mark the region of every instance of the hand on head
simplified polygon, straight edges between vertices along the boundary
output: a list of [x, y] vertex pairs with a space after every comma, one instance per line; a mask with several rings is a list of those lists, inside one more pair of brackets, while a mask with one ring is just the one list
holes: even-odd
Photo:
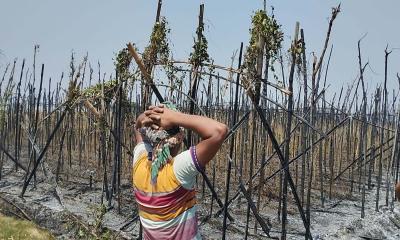
[[[160, 104], [156, 106], [150, 106], [148, 110], [144, 112], [144, 115], [152, 121], [152, 128], [154, 124], [155, 125], [161, 129], [163, 129], [167, 130], [172, 128], [176, 126], [175, 121], [177, 112], [168, 108], [167, 108], [162, 104]], [[154, 128], [157, 129], [159, 128]]]
[[144, 127], [150, 127], [154, 129], [159, 129], [159, 126], [155, 124], [153, 120], [147, 116], [143, 114], [137, 120], [135, 127], [138, 129]]
[[[150, 118], [150, 114], [154, 112], [153, 111], [149, 109], [154, 109], [154, 106], [151, 106], [148, 110], [143, 113], [139, 115], [135, 124], [135, 128], [138, 129], [144, 127], [150, 127], [153, 129], [158, 130], [159, 128], [159, 127], [153, 119], [154, 118]], [[158, 110], [154, 111], [157, 112], [161, 112]]]

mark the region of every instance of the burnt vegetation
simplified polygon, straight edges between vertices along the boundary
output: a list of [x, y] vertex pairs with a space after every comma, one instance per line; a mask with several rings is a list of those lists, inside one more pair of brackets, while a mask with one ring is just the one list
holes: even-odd
[[[299, 22], [295, 24], [290, 49], [283, 49], [283, 32], [273, 12], [258, 9], [251, 18], [249, 44], [238, 44], [239, 50], [232, 58], [232, 65], [228, 67], [215, 64], [208, 52], [208, 43], [204, 31], [204, 5], [200, 6], [192, 53], [185, 60], [172, 58], [168, 35], [170, 31], [166, 17], [162, 17], [160, 0], [152, 33], [148, 45], [140, 56], [135, 45], [129, 44], [115, 55], [115, 72], [108, 75], [102, 72], [100, 63], [89, 63], [86, 57], [78, 62], [72, 54], [69, 74], [62, 74], [59, 80], [44, 79], [45, 65], [36, 66], [36, 55], [40, 46], [35, 45], [32, 69], [25, 61], [16, 61], [4, 66], [0, 86], [0, 182], [15, 172], [21, 173], [20, 198], [33, 191], [45, 180], [55, 186], [70, 184], [86, 184], [92, 191], [97, 185], [100, 198], [101, 212], [96, 218], [102, 218], [107, 211], [113, 210], [123, 215], [127, 205], [134, 206], [127, 191], [131, 188], [131, 161], [135, 143], [132, 129], [135, 117], [151, 104], [169, 100], [177, 104], [182, 111], [211, 117], [227, 124], [231, 129], [220, 152], [197, 179], [198, 201], [202, 207], [200, 224], [217, 221], [222, 227], [221, 235], [224, 239], [237, 230], [245, 238], [259, 236], [287, 238], [289, 232], [312, 240], [312, 211], [326, 211], [343, 199], [355, 199], [360, 205], [359, 216], [363, 218], [372, 210], [365, 208], [366, 194], [376, 194], [374, 211], [379, 211], [382, 204], [393, 208], [394, 200], [393, 186], [399, 181], [399, 122], [398, 95], [400, 88], [388, 91], [388, 81], [400, 79], [388, 75], [387, 68], [392, 50], [388, 47], [382, 51], [386, 75], [379, 86], [367, 89], [365, 79], [368, 63], [362, 56], [362, 38], [358, 43], [358, 77], [330, 99], [326, 97], [329, 81], [328, 71], [333, 48], [331, 40], [335, 19], [340, 16], [340, 5], [332, 9], [322, 51], [311, 56], [306, 53], [306, 31]], [[96, 238], [102, 233], [98, 223], [84, 230]], [[196, 136], [187, 131], [185, 148], [199, 141]], [[301, 229], [291, 228], [288, 215], [301, 222]], [[139, 221], [133, 209], [124, 227]], [[64, 90], [61, 83], [68, 80], [68, 88]], [[164, 77], [156, 80], [155, 75]]]

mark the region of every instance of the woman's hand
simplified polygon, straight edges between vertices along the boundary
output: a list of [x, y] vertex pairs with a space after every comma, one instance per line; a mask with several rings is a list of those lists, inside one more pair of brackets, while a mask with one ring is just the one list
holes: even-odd
[[170, 109], [166, 108], [165, 108], [163, 104], [161, 104], [157, 106], [150, 106], [148, 110], [144, 112], [145, 115], [152, 120], [154, 124], [158, 125], [161, 128], [167, 130], [172, 128], [176, 126], [177, 124], [177, 117], [178, 119], [180, 113]]
[[156, 129], [160, 128], [153, 122], [153, 120], [148, 117], [143, 113], [139, 115], [136, 120], [134, 129], [134, 133], [136, 141], [137, 144], [143, 142], [143, 138], [141, 134], [138, 130], [139, 129], [143, 127], [153, 127], [151, 128]]
[[142, 112], [142, 114], [138, 116], [135, 126], [136, 130], [137, 129], [144, 127], [152, 127], [154, 129], [159, 129], [159, 125], [158, 127], [153, 120], [144, 114]]

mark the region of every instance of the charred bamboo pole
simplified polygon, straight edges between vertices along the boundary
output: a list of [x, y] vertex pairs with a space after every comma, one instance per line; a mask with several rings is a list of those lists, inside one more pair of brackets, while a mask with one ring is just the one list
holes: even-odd
[[[251, 90], [248, 90], [248, 94], [253, 103], [254, 106], [257, 112], [260, 117], [261, 121], [269, 136], [271, 140], [271, 142], [274, 148], [277, 153], [282, 166], [285, 166], [285, 160], [282, 152], [279, 147], [279, 145], [275, 136], [265, 116], [263, 111], [260, 107], [255, 100], [254, 95]], [[309, 231], [310, 225], [308, 220], [307, 220], [299, 198], [297, 194], [297, 191], [292, 178], [288, 169], [284, 168], [288, 173], [288, 183], [291, 189], [297, 206], [304, 226], [306, 230], [307, 237], [312, 240], [312, 236], [310, 230]]]
[[161, 14], [162, 0], [158, 0], [158, 4], [156, 18], [156, 23], [159, 22], [160, 16]]
[[[260, 134], [262, 138], [261, 145], [262, 150], [261, 157], [261, 166], [265, 165], [266, 159], [266, 155], [268, 150], [267, 139], [268, 139], [264, 130], [264, 129], [260, 128], [261, 132]], [[257, 198], [257, 204], [256, 208], [258, 214], [259, 213], [261, 200], [262, 192], [263, 189], [265, 172], [263, 167], [260, 173], [259, 183]], [[265, 57], [264, 76], [264, 80], [265, 78], [268, 82], [268, 75], [270, 66], [270, 57], [268, 51], [266, 51]], [[268, 84], [264, 82], [263, 83], [262, 96], [268, 96]], [[261, 103], [261, 105], [264, 110], [264, 111], [268, 111], [268, 103], [264, 98]], [[254, 228], [254, 234], [257, 234], [257, 221], [255, 221]], [[264, 7], [264, 11], [266, 12], [266, 10]], [[268, 118], [268, 121], [270, 121], [270, 118]]]
[[[14, 154], [16, 162], [20, 161], [19, 160], [19, 151], [20, 151], [19, 147], [20, 139], [20, 135], [19, 130], [20, 132], [20, 125], [19, 127], [20, 121], [20, 114], [19, 116], [20, 111], [20, 107], [21, 89], [21, 82], [22, 80], [25, 63], [25, 59], [23, 59], [21, 70], [20, 78], [17, 87], [17, 92], [16, 107], [15, 130], [15, 149]], [[15, 166], [16, 171], [18, 171], [18, 166], [16, 163]]]
[[[37, 99], [36, 103], [36, 107], [35, 109], [36, 111], [35, 116], [34, 131], [33, 129], [34, 135], [34, 141], [31, 145], [36, 144], [36, 141], [38, 137], [38, 130], [39, 114], [40, 102], [42, 91], [43, 82], [44, 68], [44, 64], [42, 64], [41, 70], [41, 74], [39, 90]], [[36, 153], [37, 152], [33, 151], [33, 160], [37, 159], [36, 158]], [[34, 162], [33, 162], [34, 164], [36, 163]]]
[[[388, 58], [391, 52], [392, 51], [388, 51], [387, 46], [384, 52], [385, 54], [385, 70], [384, 81], [383, 100], [382, 110], [383, 112], [382, 126], [384, 127], [386, 123], [387, 105], [387, 76]], [[379, 211], [380, 186], [382, 181], [382, 164], [383, 156], [382, 149], [381, 147], [378, 168], [378, 182], [376, 198], [376, 202], [375, 211]], [[381, 129], [380, 140], [381, 146], [383, 143], [385, 134], [384, 133], [384, 129]]]
[[[374, 98], [374, 110], [372, 114], [372, 127], [371, 132], [370, 145], [372, 149], [371, 155], [370, 157], [371, 159], [375, 159], [375, 147], [376, 143], [375, 139], [377, 135], [377, 129], [375, 125], [376, 125], [378, 112], [380, 95], [380, 88], [377, 88], [376, 91]], [[372, 172], [374, 171], [375, 161], [371, 160], [370, 162], [368, 172], [369, 170], [368, 177], [368, 187], [369, 191], [372, 187], [371, 185], [372, 177]]]
[[[393, 178], [395, 180], [394, 184], [396, 184], [395, 175], [393, 172], [396, 168], [395, 167], [395, 161], [398, 150], [398, 143], [399, 131], [400, 115], [400, 111], [398, 111], [398, 113], [396, 121], [395, 120], [396, 129], [394, 137], [394, 142], [392, 150], [388, 167], [386, 175], [387, 180], [386, 181], [387, 192], [386, 195], [386, 205], [389, 205], [389, 193], [390, 189], [388, 189], [392, 186], [392, 182]], [[393, 212], [392, 206], [393, 208], [393, 197], [391, 197], [391, 208]]]
[[[260, 35], [257, 44], [258, 46], [256, 64], [256, 79], [254, 89], [254, 95], [255, 93], [254, 100], [258, 106], [260, 101], [261, 86], [261, 82], [257, 79], [261, 79], [262, 75], [263, 62], [264, 58], [263, 57], [264, 55], [265, 41], [264, 37]], [[254, 162], [255, 156], [256, 123], [256, 117], [257, 117], [255, 112], [253, 112], [251, 136], [250, 155], [249, 178], [250, 176], [249, 187], [249, 193], [250, 199], [252, 196], [252, 180], [251, 176], [253, 175]], [[249, 223], [250, 213], [250, 203], [248, 202], [247, 208], [246, 221], [245, 234], [244, 239], [247, 240]]]
[[[287, 169], [285, 172], [283, 181], [282, 212], [282, 225], [281, 240], [285, 240], [287, 231], [286, 229], [287, 213], [287, 194], [288, 180], [290, 172], [288, 162], [289, 164], [290, 148], [290, 134], [292, 123], [293, 101], [293, 94], [288, 96], [288, 109], [286, 126], [285, 131], [285, 137], [287, 140], [284, 149], [284, 161], [282, 165]], [[289, 91], [293, 93], [293, 86], [294, 72], [296, 64], [297, 55], [295, 49], [297, 46], [298, 37], [299, 29], [299, 22], [296, 23], [294, 38], [292, 45], [292, 50], [291, 57], [292, 63], [291, 67], [288, 81], [289, 85]], [[291, 189], [294, 190], [296, 189]]]
[[[392, 178], [390, 175], [391, 169], [393, 168], [391, 159], [393, 158], [389, 155], [387, 158], [386, 167], [386, 191], [385, 206], [389, 206], [389, 193], [393, 187], [392, 182]], [[395, 129], [394, 136], [395, 138], [392, 151], [392, 155], [395, 155], [397, 149], [398, 143], [397, 139], [398, 133], [398, 123], [396, 119], [395, 121], [395, 115], [393, 115], [393, 119], [391, 122], [390, 116], [390, 112], [388, 112], [388, 124], [391, 125], [391, 123], [394, 123]], [[387, 64], [385, 64], [385, 77], [387, 74]], [[389, 134], [387, 131], [387, 136], [389, 136]], [[390, 54], [391, 52], [392, 51], [388, 52]], [[393, 103], [394, 105], [394, 100]]]
[[[202, 62], [198, 62], [196, 61], [192, 67], [194, 73], [190, 75], [191, 80], [191, 84], [189, 94], [192, 99], [194, 99], [194, 101], [190, 101], [189, 106], [189, 114], [194, 114], [194, 104], [197, 99], [197, 89], [198, 83], [200, 80], [200, 75], [198, 72], [201, 67]], [[204, 4], [201, 4], [200, 6], [198, 20], [197, 37], [197, 41], [201, 43], [198, 45], [201, 45], [204, 26], [203, 20], [204, 10]], [[187, 138], [188, 144], [190, 147], [192, 144], [192, 131], [189, 130], [187, 134]]]
[[[317, 125], [319, 121], [322, 129], [323, 128], [324, 122], [324, 118], [325, 110], [323, 102], [322, 104], [322, 116], [319, 116], [320, 112], [318, 110], [320, 104], [316, 101], [314, 99], [318, 91], [321, 78], [322, 67], [318, 71], [317, 79], [312, 78], [313, 89], [312, 100], [313, 106], [312, 104], [311, 119], [312, 125]], [[321, 141], [318, 147], [318, 160], [317, 165], [318, 163], [319, 184], [321, 207], [324, 208], [324, 169], [326, 173], [326, 164], [324, 164], [322, 157], [322, 152], [323, 144]], [[311, 157], [313, 158], [312, 162], [317, 156], [316, 150], [311, 150]], [[315, 138], [315, 133], [311, 131], [311, 138], [313, 142]], [[325, 98], [325, 92], [322, 97], [323, 101]], [[330, 138], [331, 142], [332, 141], [334, 134]], [[326, 143], [330, 140], [328, 139], [324, 141]], [[334, 103], [335, 94], [332, 101]], [[327, 125], [329, 121], [326, 121]], [[308, 191], [312, 190], [310, 188]]]
[[[307, 121], [309, 120], [307, 114], [308, 110], [307, 91], [308, 90], [307, 83], [307, 63], [305, 49], [306, 49], [305, 44], [304, 30], [302, 28], [300, 31], [301, 37], [302, 49], [301, 53], [302, 57], [302, 63], [303, 83], [304, 87], [303, 106], [303, 115]], [[301, 165], [301, 174], [300, 191], [300, 195], [301, 201], [304, 207], [304, 202], [305, 180], [306, 174], [305, 172], [306, 154], [302, 154]], [[305, 152], [305, 150], [307, 146], [307, 133], [308, 127], [304, 124], [302, 124], [301, 129], [301, 146], [302, 152]]]
[[[4, 158], [5, 152], [3, 149], [5, 149], [1, 146], [3, 146], [3, 142], [5, 142], [5, 136], [4, 136], [6, 131], [5, 130], [5, 124], [0, 124], [0, 151], [1, 149], [0, 156], [0, 180], [2, 180], [2, 174], [4, 162]], [[3, 120], [1, 119], [0, 119], [1, 122]]]
[[59, 177], [61, 169], [61, 165], [63, 156], [63, 152], [62, 150], [64, 145], [64, 141], [68, 127], [68, 122], [67, 125], [61, 137], [59, 149], [57, 165], [56, 172], [56, 182], [60, 181], [59, 180]]
[[[233, 154], [235, 143], [235, 137], [232, 137], [230, 146], [229, 155], [227, 174], [226, 189], [225, 193], [224, 212], [223, 220], [222, 235], [222, 239], [226, 239], [226, 230], [227, 220], [228, 206], [227, 201], [228, 203], [229, 196], [231, 173], [232, 164], [231, 159], [233, 158]], [[233, 113], [232, 120], [232, 126], [235, 126], [237, 118], [238, 104], [239, 82], [240, 78], [240, 74], [237, 74], [236, 83], [235, 100]], [[242, 57], [243, 45], [243, 41], [240, 46], [239, 59], [238, 64], [238, 68], [242, 67], [241, 66]], [[241, 178], [241, 176], [238, 177]]]
[[39, 165], [39, 164], [47, 150], [50, 144], [50, 143], [55, 135], [55, 134], [59, 128], [67, 113], [67, 110], [64, 110], [60, 118], [57, 122], [56, 125], [51, 134], [47, 140], [46, 144], [42, 150], [40, 154], [36, 160], [33, 168], [29, 175], [29, 176], [24, 183], [22, 191], [20, 196], [23, 197], [28, 186]]
[[269, 237], [270, 237], [269, 233], [271, 228], [269, 223], [265, 222], [263, 218], [258, 214], [256, 207], [252, 200], [251, 196], [248, 191], [245, 188], [242, 181], [240, 179], [239, 182], [239, 187], [241, 191], [244, 195], [247, 201], [250, 206], [250, 208], [253, 213], [254, 214], [257, 221], [260, 225], [265, 234]]
[[[400, 165], [400, 158], [398, 156], [400, 153], [400, 151], [398, 151], [397, 156], [396, 154], [397, 158], [395, 165], [397, 165], [393, 167], [395, 167], [395, 174], [394, 178], [396, 183], [397, 183], [399, 179]], [[397, 77], [399, 85], [399, 90], [400, 88], [400, 77], [398, 72], [396, 76]], [[400, 108], [398, 108], [397, 111], [400, 111]]]
[[[367, 95], [365, 87], [364, 78], [364, 72], [365, 68], [368, 64], [367, 62], [363, 67], [362, 65], [360, 44], [362, 39], [361, 38], [358, 42], [358, 59], [360, 75], [360, 79], [362, 84], [363, 97], [362, 114], [362, 125], [360, 129], [360, 153], [362, 153], [363, 158], [359, 160], [362, 162], [366, 160], [367, 136], [366, 114], [367, 104]], [[361, 173], [360, 175], [362, 183], [362, 201], [361, 214], [361, 218], [364, 218], [365, 214], [365, 179], [366, 169], [362, 168], [361, 169]]]
[[[114, 160], [112, 168], [111, 187], [110, 196], [109, 194], [108, 203], [108, 207], [110, 208], [112, 204], [112, 200], [113, 196], [117, 191], [118, 193], [117, 180], [117, 170], [119, 173], [118, 167], [119, 163], [119, 153], [118, 153], [120, 145], [117, 140], [114, 143]], [[120, 101], [120, 92], [121, 86], [118, 81], [119, 81], [118, 77], [118, 73], [116, 70], [116, 78], [118, 86], [117, 94], [116, 99], [117, 97], [116, 104], [111, 105], [111, 114], [114, 115], [114, 130], [116, 133], [116, 138], [120, 139], [119, 122], [119, 117], [120, 117], [119, 113], [120, 107], [119, 109]]]
[[[118, 159], [117, 176], [117, 186], [118, 206], [118, 213], [121, 213], [121, 180], [122, 160], [122, 148], [121, 141], [117, 141], [117, 155]], [[121, 84], [119, 88], [118, 97], [118, 113], [117, 117], [118, 121], [117, 133], [119, 139], [122, 139], [123, 128], [123, 124], [124, 114], [122, 107], [123, 89], [123, 84], [121, 81]]]

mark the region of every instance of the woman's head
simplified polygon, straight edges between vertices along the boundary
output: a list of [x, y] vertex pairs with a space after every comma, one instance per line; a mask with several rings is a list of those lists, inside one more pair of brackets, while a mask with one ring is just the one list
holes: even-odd
[[[156, 183], [157, 176], [160, 169], [169, 161], [178, 154], [184, 137], [184, 128], [177, 126], [168, 130], [162, 129], [154, 129], [150, 127], [144, 127], [138, 130], [144, 136], [144, 141], [148, 142], [152, 145], [153, 149], [153, 153], [150, 160], [152, 161], [151, 172], [151, 180], [153, 184]], [[177, 111], [176, 107], [170, 103], [166, 103], [165, 106], [174, 110]]]

